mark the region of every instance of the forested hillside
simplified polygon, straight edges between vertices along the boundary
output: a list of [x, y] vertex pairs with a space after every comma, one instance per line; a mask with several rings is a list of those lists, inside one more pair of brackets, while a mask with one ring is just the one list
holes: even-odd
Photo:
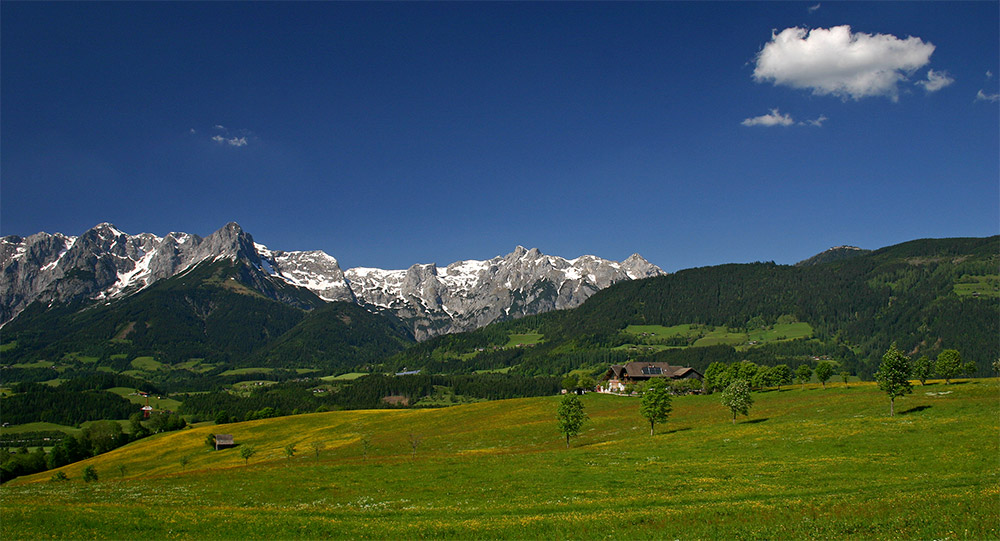
[[[246, 282], [254, 275], [227, 261], [201, 265], [124, 299], [89, 308], [78, 305], [32, 306], [3, 329], [0, 372], [6, 392], [4, 411], [19, 410], [18, 422], [50, 420], [71, 424], [136, 410], [109, 390], [143, 389], [172, 396], [169, 406], [203, 418], [225, 411], [231, 416], [270, 415], [323, 408], [388, 407], [399, 404], [442, 405], [471, 400], [553, 393], [556, 379], [573, 372], [600, 376], [610, 364], [639, 359], [689, 366], [703, 372], [711, 363], [749, 360], [759, 365], [836, 363], [838, 371], [869, 380], [885, 350], [893, 343], [913, 358], [954, 348], [977, 366], [977, 375], [991, 374], [990, 363], [1000, 356], [997, 334], [1000, 327], [1000, 237], [981, 239], [919, 240], [825, 263], [797, 266], [768, 263], [734, 264], [685, 270], [667, 276], [624, 282], [597, 293], [579, 308], [500, 322], [472, 332], [441, 336], [418, 344], [397, 317], [348, 303], [324, 303], [307, 291], [285, 291], [315, 305], [309, 312], [270, 299]], [[90, 411], [59, 417], [57, 404], [68, 401], [91, 404]], [[385, 375], [405, 371], [420, 375], [399, 377]], [[47, 383], [14, 387], [16, 383]]]
[[308, 291], [285, 285], [286, 295], [298, 295], [304, 303], [317, 307], [309, 312], [265, 297], [247, 283], [255, 276], [244, 269], [242, 264], [226, 260], [197, 266], [188, 272], [158, 282], [138, 294], [91, 308], [80, 304], [46, 306], [36, 303], [3, 328], [3, 364], [9, 367], [42, 361], [62, 363], [67, 368], [107, 367], [119, 371], [129, 370], [135, 358], [148, 356], [160, 365], [173, 366], [197, 360], [199, 368], [191, 375], [265, 362], [274, 367], [305, 367], [332, 369], [356, 362], [360, 364], [400, 351], [414, 340], [392, 315], [375, 314], [350, 303], [326, 303]]
[[[541, 315], [532, 320], [498, 324], [465, 336], [444, 337], [415, 347], [396, 357], [398, 364], [440, 366], [463, 363], [471, 369], [501, 368], [505, 365], [526, 373], [562, 373], [569, 369], [591, 366], [599, 370], [601, 362], [636, 357], [636, 353], [622, 351], [621, 346], [637, 342], [625, 329], [630, 325], [670, 326], [696, 324], [742, 332], [775, 326], [780, 321], [807, 322], [813, 330], [812, 336], [757, 345], [719, 345], [709, 348], [687, 347], [641, 353], [662, 360], [703, 369], [711, 362], [750, 359], [761, 364], [806, 360], [825, 356], [840, 362], [848, 371], [869, 378], [879, 357], [893, 341], [911, 355], [934, 355], [942, 349], [959, 349], [967, 360], [975, 361], [982, 376], [989, 372], [989, 363], [1000, 355], [996, 338], [1000, 323], [1000, 291], [997, 286], [999, 237], [980, 239], [919, 240], [829, 263], [798, 267], [770, 263], [734, 264], [685, 270], [671, 275], [618, 284], [598, 293], [576, 310]], [[544, 342], [530, 348], [496, 350], [509, 334], [530, 328], [544, 336]], [[466, 344], [477, 344], [483, 351], [470, 357]]]

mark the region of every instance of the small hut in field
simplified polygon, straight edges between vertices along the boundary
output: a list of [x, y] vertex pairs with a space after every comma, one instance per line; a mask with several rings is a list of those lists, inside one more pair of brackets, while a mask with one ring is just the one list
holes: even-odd
[[215, 449], [218, 450], [225, 447], [235, 447], [234, 436], [230, 434], [214, 434], [215, 442]]

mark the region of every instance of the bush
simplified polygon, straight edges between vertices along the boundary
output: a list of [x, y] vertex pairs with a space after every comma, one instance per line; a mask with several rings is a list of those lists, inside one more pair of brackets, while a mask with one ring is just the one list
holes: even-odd
[[58, 482], [67, 481], [68, 479], [67, 475], [63, 471], [59, 471], [52, 475], [49, 482]]
[[83, 471], [83, 478], [84, 482], [95, 482], [99, 480], [98, 475], [96, 469], [92, 466], [87, 466]]

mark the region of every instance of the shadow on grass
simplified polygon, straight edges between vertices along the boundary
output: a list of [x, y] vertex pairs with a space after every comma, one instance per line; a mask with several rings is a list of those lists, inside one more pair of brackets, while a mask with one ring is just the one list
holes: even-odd
[[931, 405], [922, 405], [920, 406], [916, 406], [903, 411], [899, 411], [899, 415], [907, 415], [907, 414], [920, 412], [931, 408]]
[[692, 428], [690, 427], [683, 427], [674, 429], [660, 433], [666, 435], [684, 431], [692, 430]]
[[746, 420], [739, 423], [740, 424], [754, 424], [761, 423], [765, 422], [769, 420], [769, 418], [760, 418], [762, 419], [758, 419]]

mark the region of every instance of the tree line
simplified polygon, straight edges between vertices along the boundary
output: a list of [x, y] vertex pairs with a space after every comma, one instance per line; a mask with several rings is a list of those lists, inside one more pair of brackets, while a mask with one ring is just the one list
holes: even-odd
[[437, 387], [449, 387], [455, 395], [492, 400], [551, 395], [559, 391], [559, 378], [537, 378], [507, 374], [429, 375], [422, 374], [399, 376], [372, 374], [350, 381], [332, 383], [333, 391], [316, 392], [327, 382], [314, 379], [304, 379], [256, 388], [245, 395], [223, 391], [185, 396], [180, 412], [206, 419], [217, 419], [222, 412], [227, 420], [249, 420], [263, 415], [274, 416], [308, 412], [344, 409], [370, 409], [400, 407], [388, 403], [383, 399], [390, 396], [404, 396], [411, 405], [422, 397], [432, 395]]

